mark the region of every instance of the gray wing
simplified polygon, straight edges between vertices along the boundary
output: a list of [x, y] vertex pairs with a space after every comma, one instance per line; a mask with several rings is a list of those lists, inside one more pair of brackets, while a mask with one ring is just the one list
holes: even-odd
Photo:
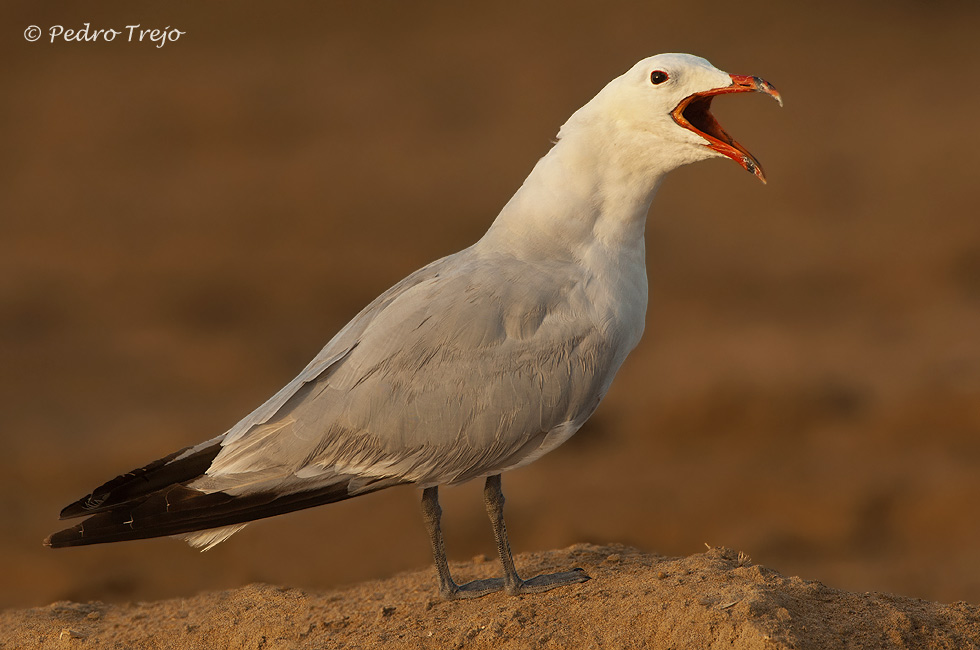
[[564, 441], [594, 411], [624, 356], [605, 315], [596, 313], [584, 294], [585, 279], [575, 266], [553, 262], [533, 264], [508, 258], [481, 258], [468, 249], [419, 270], [378, 298], [346, 326], [296, 379], [227, 433], [220, 451], [204, 477], [188, 486], [196, 489], [234, 493], [329, 484], [344, 476], [352, 493], [390, 483], [411, 481], [425, 485], [457, 482], [524, 464]]

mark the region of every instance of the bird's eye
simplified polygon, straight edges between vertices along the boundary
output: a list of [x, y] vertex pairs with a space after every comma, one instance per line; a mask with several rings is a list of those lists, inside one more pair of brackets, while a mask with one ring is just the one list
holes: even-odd
[[650, 79], [652, 84], [658, 85], [668, 80], [669, 76], [666, 72], [660, 70], [656, 70], [651, 73]]

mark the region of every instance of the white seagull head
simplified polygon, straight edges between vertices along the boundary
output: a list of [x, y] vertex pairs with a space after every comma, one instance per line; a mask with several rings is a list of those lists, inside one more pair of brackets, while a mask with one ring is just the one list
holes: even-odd
[[648, 159], [651, 164], [666, 171], [682, 165], [717, 156], [727, 156], [765, 183], [765, 177], [759, 162], [723, 129], [708, 109], [716, 95], [756, 91], [768, 94], [782, 105], [781, 96], [769, 83], [758, 77], [728, 74], [716, 68], [705, 59], [688, 54], [670, 53], [656, 55], [640, 61], [624, 74], [610, 82], [588, 103], [571, 116], [559, 133], [559, 139], [574, 138], [580, 133], [591, 139], [604, 141], [634, 161]]

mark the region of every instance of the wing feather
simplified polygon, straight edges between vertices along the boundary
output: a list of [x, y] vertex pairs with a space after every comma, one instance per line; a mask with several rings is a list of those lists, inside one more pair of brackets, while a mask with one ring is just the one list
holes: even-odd
[[549, 432], [559, 427], [569, 436], [593, 412], [617, 368], [617, 343], [605, 336], [602, 313], [588, 319], [589, 307], [582, 291], [583, 279], [569, 274], [568, 265], [491, 264], [464, 251], [421, 269], [371, 304], [325, 347], [318, 358], [331, 360], [313, 372], [304, 371], [266, 412], [233, 429], [206, 474], [219, 486], [243, 474], [279, 468], [284, 477], [329, 472], [360, 475], [369, 481], [389, 477], [424, 484], [454, 483], [508, 467], [536, 453]]

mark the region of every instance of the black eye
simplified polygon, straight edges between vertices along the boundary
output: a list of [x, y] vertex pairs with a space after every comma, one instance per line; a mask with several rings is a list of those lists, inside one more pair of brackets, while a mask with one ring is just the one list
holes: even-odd
[[668, 80], [669, 76], [666, 72], [660, 70], [656, 70], [651, 73], [650, 79], [652, 84], [658, 85]]

